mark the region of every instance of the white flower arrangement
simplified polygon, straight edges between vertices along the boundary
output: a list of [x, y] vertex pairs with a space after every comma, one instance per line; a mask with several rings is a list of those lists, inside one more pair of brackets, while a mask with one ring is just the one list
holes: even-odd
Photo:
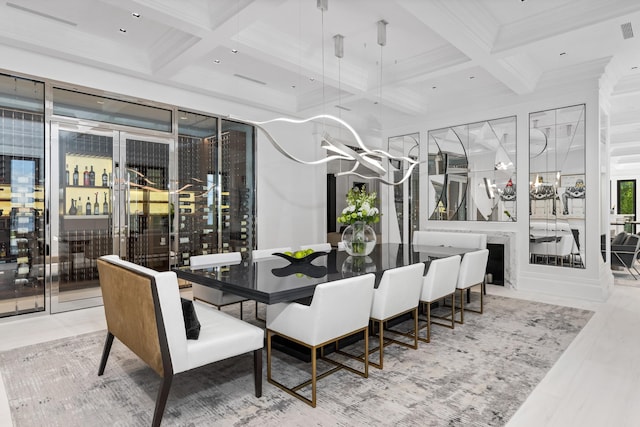
[[379, 222], [380, 218], [380, 213], [375, 204], [378, 195], [374, 192], [368, 194], [364, 185], [362, 188], [356, 187], [350, 189], [346, 197], [348, 206], [344, 209], [341, 214], [337, 219], [340, 223], [347, 224], [352, 224], [358, 221], [361, 221], [370, 224]]

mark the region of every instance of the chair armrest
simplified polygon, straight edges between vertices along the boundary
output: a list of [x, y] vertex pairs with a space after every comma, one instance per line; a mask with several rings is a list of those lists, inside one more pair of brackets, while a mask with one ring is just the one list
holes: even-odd
[[308, 336], [313, 334], [314, 324], [312, 317], [313, 314], [310, 306], [293, 302], [291, 303], [283, 303], [267, 306], [266, 327], [295, 339], [304, 340], [308, 339]]

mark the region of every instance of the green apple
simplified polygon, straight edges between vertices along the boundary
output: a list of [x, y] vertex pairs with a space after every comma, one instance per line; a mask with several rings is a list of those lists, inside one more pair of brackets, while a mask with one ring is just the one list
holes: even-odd
[[305, 257], [306, 255], [304, 251], [296, 251], [294, 255], [295, 258], [299, 259]]
[[291, 251], [287, 251], [283, 253], [288, 256], [293, 256], [293, 253]]

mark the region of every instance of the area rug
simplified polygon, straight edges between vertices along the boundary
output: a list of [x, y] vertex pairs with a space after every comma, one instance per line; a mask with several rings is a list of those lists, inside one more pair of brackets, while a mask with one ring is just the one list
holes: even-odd
[[[588, 321], [593, 313], [589, 311], [495, 296], [486, 296], [484, 315], [466, 314], [464, 324], [451, 329], [434, 326], [431, 343], [421, 343], [417, 351], [392, 344], [385, 349], [384, 371], [371, 368], [369, 378], [365, 379], [343, 370], [318, 381], [318, 405], [314, 409], [267, 383], [265, 362], [263, 398], [256, 398], [253, 391], [252, 355], [242, 356], [178, 375], [174, 380], [162, 424], [166, 426], [378, 426], [500, 426], [505, 424]], [[0, 353], [0, 370], [6, 388], [14, 426], [150, 426], [159, 381], [158, 376], [116, 339], [104, 375], [98, 378], [97, 372], [106, 331], [35, 345]], [[302, 372], [310, 372], [307, 365], [277, 351], [274, 355], [274, 374], [284, 382], [295, 383]], [[253, 313], [247, 313], [244, 318], [253, 318]], [[329, 366], [320, 363], [319, 371]]]

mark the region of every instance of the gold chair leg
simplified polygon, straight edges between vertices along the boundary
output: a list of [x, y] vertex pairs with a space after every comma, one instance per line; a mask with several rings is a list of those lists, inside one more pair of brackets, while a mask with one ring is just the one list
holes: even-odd
[[427, 342], [430, 342], [431, 324], [431, 303], [427, 303]]
[[312, 373], [312, 393], [311, 406], [315, 408], [316, 406], [316, 398], [317, 368], [316, 351], [316, 347], [313, 347], [311, 350]]
[[460, 309], [460, 321], [456, 321], [461, 324], [465, 323], [464, 322], [464, 312], [466, 311], [481, 314], [483, 314], [484, 297], [483, 297], [485, 290], [485, 286], [484, 281], [476, 285], [467, 288], [468, 291], [475, 286], [480, 286], [480, 309], [478, 310], [466, 308], [464, 306], [464, 289], [459, 289], [460, 293], [461, 306]]
[[[365, 348], [364, 355], [364, 371], [362, 372], [343, 364], [328, 358], [322, 358], [327, 362], [332, 363], [335, 367], [319, 375], [317, 372], [317, 350], [320, 349], [322, 355], [324, 345], [337, 342], [339, 338], [334, 341], [330, 341], [316, 346], [310, 346], [285, 335], [283, 337], [305, 346], [311, 350], [311, 358], [312, 370], [310, 379], [296, 386], [290, 388], [272, 378], [272, 371], [271, 367], [272, 339], [274, 332], [267, 329], [267, 379], [269, 383], [274, 385], [291, 395], [315, 408], [317, 399], [317, 381], [342, 369], [346, 369], [367, 379], [369, 362], [368, 353], [368, 333], [369, 329], [368, 326], [363, 329], [349, 334], [350, 335], [364, 331], [364, 344]], [[312, 386], [311, 395], [311, 400], [297, 392], [310, 385]]]
[[[379, 362], [377, 363], [369, 360], [369, 364], [379, 369], [383, 369], [384, 345], [384, 325], [382, 320], [377, 320], [379, 330], [378, 335], [379, 345], [378, 349], [368, 350], [368, 345], [365, 346], [365, 354], [367, 355], [375, 353], [377, 351], [379, 351]], [[374, 320], [373, 325], [374, 330], [373, 332], [375, 335], [375, 326], [376, 322]]]
[[[431, 324], [431, 303], [427, 302], [425, 302], [426, 308], [426, 318], [427, 324], [426, 326], [427, 330], [427, 334], [426, 339], [421, 337], [418, 337], [419, 340], [428, 343], [430, 342]], [[418, 336], [418, 331], [416, 331], [416, 336]]]
[[416, 307], [413, 312], [414, 322], [414, 344], [413, 348], [416, 349], [418, 348], [418, 335], [419, 331], [418, 326], [418, 307]]

